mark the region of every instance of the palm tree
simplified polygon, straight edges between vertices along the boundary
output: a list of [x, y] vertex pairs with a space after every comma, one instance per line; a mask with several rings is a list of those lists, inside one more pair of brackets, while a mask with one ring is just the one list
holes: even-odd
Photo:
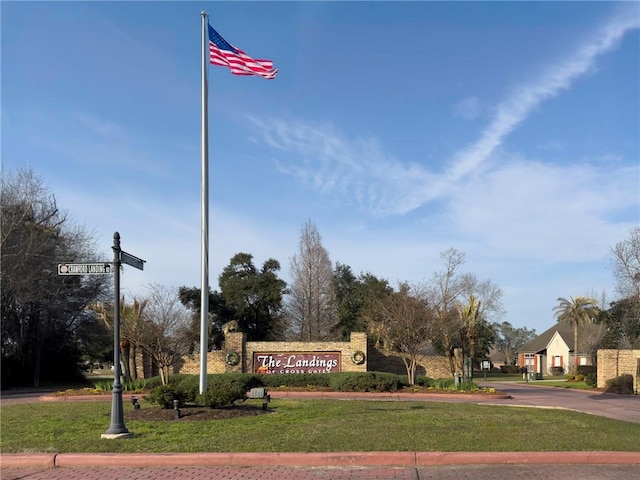
[[[130, 304], [126, 302], [123, 294], [120, 304], [120, 356], [123, 367], [123, 374], [126, 381], [137, 380], [137, 355], [145, 325], [145, 310], [148, 300], [139, 301], [135, 296]], [[100, 301], [88, 306], [100, 319], [108, 329], [113, 329], [113, 305], [106, 305]]]
[[578, 327], [592, 322], [598, 313], [598, 301], [592, 298], [583, 296], [577, 296], [567, 299], [560, 297], [558, 299], [559, 304], [553, 309], [556, 319], [560, 322], [565, 322], [573, 325], [574, 339], [574, 354], [575, 360], [574, 373], [577, 373], [577, 368], [579, 364], [578, 347]]
[[474, 295], [469, 295], [468, 304], [458, 304], [458, 310], [459, 316], [462, 326], [461, 333], [465, 338], [461, 338], [463, 345], [466, 343], [465, 340], [469, 340], [469, 348], [468, 357], [465, 361], [465, 379], [469, 381], [473, 380], [473, 366], [475, 361], [476, 351], [476, 345], [478, 337], [478, 324], [480, 320], [480, 303]]

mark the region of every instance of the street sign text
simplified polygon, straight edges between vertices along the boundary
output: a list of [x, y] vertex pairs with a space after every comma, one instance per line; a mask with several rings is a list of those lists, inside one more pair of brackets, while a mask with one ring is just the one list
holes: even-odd
[[112, 273], [111, 263], [63, 263], [58, 265], [58, 275], [79, 275], [102, 274], [108, 274]]

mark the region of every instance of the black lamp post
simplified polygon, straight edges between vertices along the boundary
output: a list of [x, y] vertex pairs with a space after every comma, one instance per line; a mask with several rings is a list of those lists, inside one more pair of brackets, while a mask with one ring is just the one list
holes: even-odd
[[120, 357], [120, 275], [121, 259], [120, 236], [118, 232], [114, 232], [114, 243], [112, 248], [114, 252], [113, 271], [114, 269], [114, 377], [112, 393], [111, 422], [108, 430], [100, 437], [109, 439], [128, 438], [132, 438], [132, 433], [128, 431], [124, 423]]

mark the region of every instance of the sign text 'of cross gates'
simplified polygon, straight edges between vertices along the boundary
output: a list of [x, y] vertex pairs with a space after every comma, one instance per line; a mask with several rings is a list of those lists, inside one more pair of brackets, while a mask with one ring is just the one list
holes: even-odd
[[323, 352], [269, 353], [255, 352], [253, 358], [254, 373], [270, 374], [283, 373], [301, 374], [308, 373], [329, 373], [340, 372], [340, 352]]

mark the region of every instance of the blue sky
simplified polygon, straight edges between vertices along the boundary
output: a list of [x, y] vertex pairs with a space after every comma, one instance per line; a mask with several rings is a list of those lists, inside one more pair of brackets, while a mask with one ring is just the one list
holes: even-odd
[[355, 272], [370, 272], [391, 281], [426, 282], [442, 265], [438, 254], [451, 246], [466, 253], [465, 270], [502, 288], [506, 322], [543, 331], [554, 322], [552, 311], [558, 297], [607, 292], [611, 300], [615, 296], [609, 250], [640, 223], [640, 3], [632, 2], [1, 2], [2, 77], [2, 163], [5, 170], [29, 166], [39, 173], [76, 222], [95, 232], [103, 260], [110, 260], [113, 231], [120, 231], [123, 249], [148, 261], [143, 272], [126, 267], [121, 286], [128, 294], [143, 294], [147, 284], [200, 286], [200, 207], [201, 11], [206, 9], [212, 26], [228, 41], [254, 57], [271, 59], [280, 70], [276, 80], [233, 76], [223, 67], [209, 66], [210, 223], [210, 285], [216, 289], [219, 273], [236, 252], [252, 253], [257, 266], [272, 256], [282, 263], [282, 278], [290, 280], [289, 259], [296, 253], [302, 225], [314, 221], [333, 262], [350, 265]]

